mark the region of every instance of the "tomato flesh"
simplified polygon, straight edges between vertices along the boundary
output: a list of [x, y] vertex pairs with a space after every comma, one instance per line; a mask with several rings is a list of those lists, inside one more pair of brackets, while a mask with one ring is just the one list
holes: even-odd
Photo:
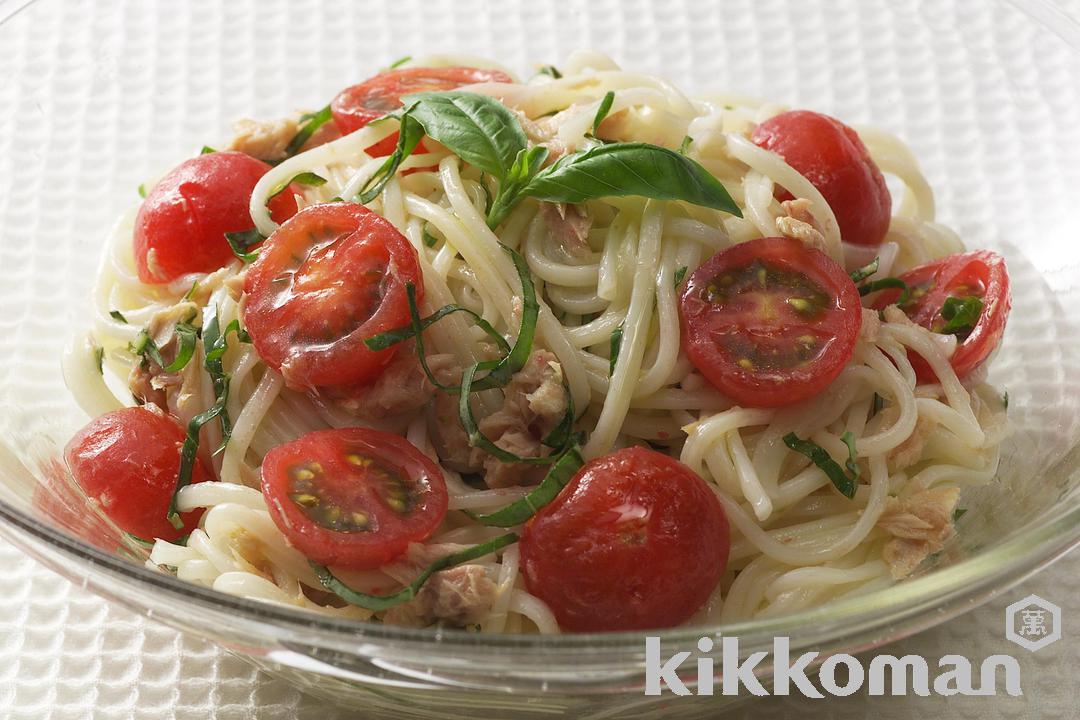
[[[881, 244], [888, 230], [891, 214], [891, 197], [881, 172], [854, 130], [832, 117], [811, 111], [790, 111], [775, 116], [757, 126], [750, 137], [754, 143], [781, 156], [793, 168], [809, 180], [822, 195], [835, 215], [843, 241], [854, 244], [875, 246]], [[792, 199], [792, 195], [784, 189], [778, 189], [777, 196], [782, 200]]]
[[679, 303], [683, 348], [691, 362], [717, 389], [745, 407], [776, 407], [802, 401], [825, 390], [852, 356], [861, 321], [861, 308], [857, 289], [841, 267], [821, 252], [787, 237], [753, 239], [719, 252], [692, 273], [683, 287]]
[[[983, 302], [977, 322], [957, 335], [959, 342], [949, 361], [961, 380], [983, 363], [998, 345], [1004, 332], [1011, 305], [1009, 279], [1004, 259], [992, 251], [980, 250], [967, 253], [951, 255], [913, 269], [899, 276], [910, 288], [910, 298], [901, 308], [914, 322], [934, 332], [942, 332], [948, 322], [941, 312], [949, 297], [960, 299], [975, 297]], [[908, 355], [920, 383], [937, 383], [937, 376], [923, 358], [913, 353]], [[902, 290], [890, 289], [877, 293], [870, 306], [880, 310], [900, 299]]]
[[[253, 227], [249, 206], [254, 187], [270, 168], [268, 164], [240, 152], [215, 152], [201, 155], [183, 162], [164, 177], [149, 191], [136, 216], [133, 239], [139, 277], [142, 282], [152, 284], [168, 282], [187, 273], [207, 273], [222, 267], [235, 258], [224, 233], [246, 231]], [[280, 224], [298, 211], [293, 192], [286, 191], [276, 196], [268, 203], [272, 218]]]
[[244, 288], [247, 298], [243, 311], [244, 323], [261, 358], [281, 373], [290, 387], [308, 389], [365, 383], [378, 375], [393, 356], [396, 347], [376, 352], [368, 349], [363, 341], [381, 332], [409, 323], [406, 283], [414, 285], [419, 303], [424, 293], [417, 252], [389, 221], [357, 204], [333, 203], [308, 207], [280, 227], [265, 241], [262, 252], [248, 270]]
[[312, 561], [327, 565], [355, 569], [375, 569], [403, 554], [410, 543], [423, 541], [438, 527], [447, 513], [448, 497], [443, 476], [435, 464], [407, 440], [397, 435], [361, 428], [349, 428], [310, 432], [292, 442], [274, 448], [265, 456], [262, 466], [262, 490], [274, 521], [291, 544]]
[[[445, 67], [441, 68], [404, 68], [387, 71], [340, 92], [331, 103], [331, 110], [335, 123], [342, 134], [352, 133], [401, 106], [401, 98], [406, 95], [423, 92], [452, 90], [465, 85], [486, 82], [511, 83], [512, 79], [501, 71], [466, 67]], [[394, 133], [366, 149], [369, 154], [375, 157], [386, 156], [394, 152], [399, 134]], [[419, 154], [426, 151], [420, 144], [415, 151]]]
[[583, 466], [554, 501], [543, 507], [523, 527], [520, 544], [522, 568], [528, 591], [546, 601], [565, 631], [606, 631], [663, 628], [683, 623], [708, 599], [726, 568], [730, 545], [728, 521], [714, 493], [689, 468], [666, 455], [646, 448], [632, 447], [595, 459]]
[[[183, 528], [177, 529], [167, 520], [167, 513], [176, 484], [180, 465], [180, 452], [186, 433], [174, 419], [138, 406], [110, 412], [93, 420], [71, 439], [65, 449], [65, 460], [75, 480], [90, 500], [121, 529], [148, 541], [155, 538], [173, 541], [195, 529], [202, 510], [182, 514]], [[200, 462], [195, 463], [191, 483], [197, 483], [210, 479]]]

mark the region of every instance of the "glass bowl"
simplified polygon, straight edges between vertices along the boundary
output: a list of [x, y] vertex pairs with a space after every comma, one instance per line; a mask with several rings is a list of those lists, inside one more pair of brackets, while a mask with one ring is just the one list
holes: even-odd
[[314, 2], [80, 4], [1, 2], [0, 52], [0, 331], [0, 533], [55, 571], [136, 612], [218, 643], [312, 692], [362, 706], [373, 715], [430, 717], [519, 716], [563, 711], [579, 717], [710, 716], [729, 698], [645, 697], [642, 633], [547, 637], [487, 636], [457, 631], [423, 631], [337, 620], [218, 594], [145, 569], [138, 560], [116, 553], [120, 540], [68, 493], [59, 451], [84, 420], [60, 380], [59, 357], [67, 338], [86, 324], [84, 308], [103, 238], [114, 219], [135, 203], [137, 185], [222, 136], [236, 117], [279, 117], [294, 109], [319, 107], [339, 88], [404, 54], [455, 51], [491, 57], [523, 73], [586, 46], [602, 49], [626, 67], [666, 76], [692, 93], [721, 89], [819, 109], [853, 122], [884, 126], [909, 142], [937, 193], [939, 219], [957, 229], [970, 247], [994, 247], [1008, 258], [1015, 291], [1012, 321], [990, 379], [1008, 390], [1014, 430], [994, 484], [965, 492], [958, 535], [915, 578], [894, 587], [793, 615], [717, 628], [681, 628], [660, 632], [662, 657], [693, 646], [707, 632], [739, 636], [741, 654], [770, 649], [774, 636], [788, 636], [792, 652], [865, 650], [935, 625], [998, 594], [1080, 542], [1080, 341], [1073, 309], [1080, 298], [1080, 254], [1071, 198], [1080, 182], [1080, 27], [1049, 0], [1005, 3], [766, 0], [717, 3], [592, 0], [588, 2], [400, 2], [333, 6]]

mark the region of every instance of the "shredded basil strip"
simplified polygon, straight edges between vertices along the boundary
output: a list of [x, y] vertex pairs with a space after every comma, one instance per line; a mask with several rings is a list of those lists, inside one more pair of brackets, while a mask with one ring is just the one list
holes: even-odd
[[328, 181], [314, 172], [307, 171], [302, 172], [283, 182], [276, 187], [267, 198], [267, 204], [288, 189], [289, 185], [294, 183], [313, 187], [317, 187], [325, 184]]
[[412, 55], [407, 55], [402, 57], [390, 64], [387, 68], [389, 70], [395, 69], [403, 65], [408, 62], [412, 59]]
[[841, 439], [848, 448], [848, 458], [845, 463], [845, 467], [851, 477], [852, 483], [858, 483], [861, 475], [861, 470], [857, 463], [857, 459], [855, 441], [854, 435], [850, 431], [846, 431], [841, 435]]
[[943, 334], [954, 334], [965, 337], [973, 330], [978, 321], [983, 309], [983, 301], [977, 296], [968, 296], [963, 298], [949, 296], [944, 302], [940, 312], [943, 319], [947, 321], [940, 331]]
[[232, 321], [221, 332], [216, 309], [203, 327], [202, 338], [206, 352], [204, 366], [211, 378], [216, 400], [210, 408], [192, 418], [188, 423], [186, 435], [181, 451], [181, 461], [177, 479], [167, 513], [167, 520], [178, 529], [184, 526], [177, 509], [177, 498], [179, 491], [190, 483], [200, 441], [200, 431], [204, 425], [216, 418], [220, 418], [223, 442], [216, 452], [225, 447], [231, 435], [232, 426], [226, 407], [229, 391], [230, 375], [224, 371], [221, 359], [227, 349], [228, 334], [235, 333], [241, 342], [250, 342], [250, 337], [242, 329], [237, 318]]
[[952, 518], [953, 523], [957, 522], [961, 517], [966, 514], [968, 510], [965, 508], [957, 508], [954, 512]]
[[185, 368], [190, 361], [194, 354], [197, 339], [199, 335], [199, 330], [188, 323], [177, 323], [174, 331], [178, 338], [178, 349], [173, 362], [163, 367], [165, 371], [170, 373], [177, 372]]
[[855, 270], [850, 273], [850, 277], [853, 282], [858, 283], [864, 280], [878, 271], [880, 261], [880, 257], [875, 257], [873, 261], [866, 265]]
[[94, 345], [93, 352], [96, 364], [99, 374], [103, 374], [104, 348], [101, 346]]
[[231, 232], [226, 232], [225, 237], [235, 256], [245, 263], [253, 262], [258, 256], [258, 251], [249, 251], [250, 248], [260, 243], [266, 239], [255, 227], [247, 231]]
[[688, 266], [680, 266], [674, 273], [674, 284], [677, 288], [681, 284], [685, 277], [688, 271]]
[[423, 136], [424, 128], [412, 116], [408, 110], [404, 112], [392, 113], [384, 118], [396, 117], [400, 120], [400, 125], [397, 145], [394, 150], [366, 183], [361, 188], [356, 198], [356, 203], [367, 204], [377, 197], [396, 172], [401, 163], [411, 154]]
[[895, 304], [902, 306], [907, 303], [910, 296], [910, 289], [904, 281], [898, 278], [892, 277], [887, 277], [860, 285], [858, 288], [860, 296], [864, 296], [880, 290], [889, 289], [899, 289], [902, 291]]
[[1003, 409], [1007, 410], [1009, 406], [1009, 395], [1008, 391], [1004, 391], [1002, 398]]
[[422, 241], [425, 246], [429, 248], [434, 248], [438, 242], [438, 238], [429, 232], [425, 224], [422, 235]]
[[488, 514], [478, 514], [466, 511], [466, 515], [484, 525], [496, 527], [510, 527], [524, 523], [540, 509], [555, 499], [560, 492], [584, 463], [577, 446], [567, 449], [549, 470], [541, 483], [524, 497], [500, 509]]
[[517, 542], [518, 536], [512, 532], [435, 560], [411, 583], [395, 593], [384, 595], [376, 595], [364, 593], [353, 590], [333, 575], [327, 567], [313, 562], [309, 563], [318, 580], [326, 589], [335, 594], [347, 603], [376, 612], [385, 610], [413, 599], [427, 580], [435, 573], [479, 558]]
[[448, 315], [458, 312], [462, 312], [470, 316], [499, 346], [503, 352], [509, 353], [511, 349], [508, 342], [481, 316], [470, 309], [456, 304], [447, 305], [437, 310], [425, 318], [419, 318], [418, 311], [415, 301], [416, 294], [414, 286], [410, 283], [406, 285], [407, 296], [412, 298], [412, 309], [417, 309], [417, 318], [409, 325], [383, 332], [364, 340], [364, 344], [370, 349], [375, 351], [384, 350], [399, 343], [418, 336], [417, 329], [421, 333], [432, 325]]
[[[783, 437], [783, 441], [788, 448], [809, 458], [818, 468], [822, 470], [841, 494], [850, 499], [855, 497], [857, 486], [857, 478], [849, 477], [841, 466], [833, 460], [829, 454], [822, 447], [811, 441], [799, 439], [795, 433], [789, 433]], [[849, 444], [849, 453], [853, 447]]]
[[679, 146], [678, 151], [680, 155], [686, 155], [693, 141], [690, 135], [685, 135]]
[[152, 540], [147, 540], [129, 532], [122, 532], [122, 537], [126, 540], [132, 543], [151, 550], [156, 542]]
[[285, 149], [286, 158], [295, 155], [312, 136], [321, 127], [332, 119], [331, 107], [328, 105], [318, 111], [300, 116], [302, 124]]
[[204, 145], [200, 151], [200, 155], [210, 154], [218, 151], [217, 150], [209, 146]]
[[613, 375], [617, 362], [621, 346], [624, 329], [624, 323], [620, 323], [611, 334], [609, 348], [609, 378]]
[[145, 199], [147, 195], [147, 191], [144, 183], [141, 183], [137, 189], [139, 194], [141, 198]]
[[563, 76], [561, 72], [553, 65], [548, 65], [540, 68], [537, 74], [547, 75], [555, 79], [561, 79]]
[[873, 396], [871, 409], [869, 417], [872, 418], [879, 412], [880, 412], [884, 405], [884, 400], [881, 395], [875, 392]]
[[120, 311], [116, 310], [112, 310], [109, 314], [114, 319], [125, 324], [129, 324], [125, 317]]
[[592, 123], [592, 133], [595, 137], [599, 127], [610, 112], [615, 96], [614, 91], [608, 91], [600, 102]]

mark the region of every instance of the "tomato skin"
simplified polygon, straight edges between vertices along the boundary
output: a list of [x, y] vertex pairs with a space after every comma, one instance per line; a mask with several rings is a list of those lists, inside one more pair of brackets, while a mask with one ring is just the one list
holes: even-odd
[[[430, 68], [417, 67], [389, 70], [343, 90], [331, 101], [331, 109], [334, 121], [342, 134], [351, 133], [401, 106], [401, 98], [406, 95], [422, 92], [451, 90], [466, 85], [485, 82], [511, 83], [512, 79], [506, 74], [496, 70], [465, 67], [452, 67]], [[377, 152], [373, 155], [387, 154], [394, 149], [391, 143], [388, 152]], [[373, 147], [382, 146], [385, 140]]]
[[[212, 272], [235, 258], [224, 233], [248, 230], [254, 225], [248, 208], [254, 186], [270, 168], [268, 164], [242, 153], [229, 151], [208, 153], [186, 160], [168, 173], [150, 190], [140, 208], [135, 221], [133, 241], [139, 277], [142, 282], [152, 284], [168, 282], [187, 273]], [[296, 214], [297, 206], [292, 192], [283, 192], [270, 202], [271, 217], [278, 223]]]
[[244, 289], [247, 299], [243, 312], [244, 324], [262, 360], [282, 373], [288, 385], [299, 390], [367, 383], [379, 374], [393, 356], [398, 346], [380, 351], [369, 350], [362, 341], [386, 330], [405, 325], [409, 320], [406, 283], [415, 285], [418, 304], [423, 298], [423, 282], [417, 253], [407, 239], [387, 220], [358, 204], [332, 203], [307, 207], [279, 228], [265, 242], [258, 258], [248, 269]]
[[520, 543], [522, 569], [528, 591], [546, 601], [563, 629], [573, 631], [609, 631], [650, 629], [674, 626], [685, 622], [707, 600], [726, 568], [731, 539], [726, 516], [714, 493], [689, 468], [668, 456], [643, 447], [630, 447], [593, 460], [581, 468], [554, 501], [540, 509], [523, 527]]
[[[978, 296], [984, 301], [982, 312], [972, 331], [958, 343], [950, 361], [959, 379], [963, 379], [986, 360], [1001, 341], [1011, 307], [1009, 279], [1004, 258], [988, 249], [951, 255], [913, 269], [899, 276], [919, 296], [902, 308], [912, 321], [937, 333], [945, 323], [940, 313], [948, 296]], [[909, 352], [909, 358], [920, 383], [938, 382], [935, 373], [921, 356]], [[877, 292], [870, 306], [880, 310], [898, 301], [901, 292], [898, 288]]]
[[[801, 401], [823, 392], [851, 358], [862, 321], [859, 293], [845, 271], [825, 254], [787, 237], [757, 238], [720, 251], [692, 273], [683, 286], [679, 303], [682, 347], [693, 365], [720, 391], [744, 407], [779, 407]], [[712, 295], [722, 277], [741, 278], [754, 271], [755, 264], [763, 265], [769, 272], [802, 284], [794, 289], [770, 283], [769, 292], [761, 291], [758, 298], [755, 286], [720, 303]], [[792, 309], [790, 298], [805, 296], [818, 299], [814, 316], [804, 317]], [[810, 343], [798, 345], [808, 336]]]
[[[177, 529], [167, 520], [167, 513], [177, 480], [180, 464], [180, 450], [186, 434], [175, 419], [139, 406], [114, 411], [94, 419], [71, 439], [65, 449], [65, 460], [75, 480], [89, 498], [121, 529], [146, 540], [156, 538], [173, 541], [195, 529], [203, 511], [199, 510], [181, 514], [183, 529]], [[200, 462], [195, 462], [191, 483], [201, 482], [210, 479]]]
[[[889, 227], [892, 202], [884, 177], [855, 131], [835, 118], [815, 112], [799, 110], [782, 113], [759, 124], [750, 136], [754, 143], [781, 156], [792, 167], [807, 178], [821, 194], [834, 212], [843, 241], [859, 245], [877, 246], [882, 243]], [[782, 200], [792, 199], [790, 192], [779, 191], [777, 196]]]
[[[448, 506], [448, 495], [441, 471], [427, 456], [401, 436], [363, 428], [344, 428], [310, 432], [265, 454], [262, 466], [262, 490], [274, 522], [294, 547], [316, 563], [351, 569], [374, 569], [385, 565], [404, 553], [411, 542], [420, 542], [429, 537], [444, 519]], [[412, 507], [406, 514], [392, 507], [395, 497]], [[338, 509], [338, 529], [326, 527], [334, 507]], [[349, 524], [353, 512], [363, 513], [364, 525]], [[301, 505], [314, 496], [318, 502]], [[308, 470], [314, 477], [302, 475]]]

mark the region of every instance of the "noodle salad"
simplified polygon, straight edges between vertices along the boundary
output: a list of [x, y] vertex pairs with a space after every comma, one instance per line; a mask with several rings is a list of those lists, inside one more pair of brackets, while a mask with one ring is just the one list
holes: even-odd
[[412, 626], [453, 626], [488, 633], [628, 630], [732, 622], [787, 613], [888, 585], [909, 575], [951, 536], [961, 488], [992, 480], [1005, 434], [1007, 397], [985, 382], [988, 361], [1001, 340], [1011, 302], [1004, 259], [987, 250], [966, 251], [957, 234], [934, 220], [934, 195], [904, 143], [880, 129], [852, 128], [825, 114], [724, 95], [689, 98], [665, 80], [622, 70], [601, 54], [581, 52], [523, 82], [483, 60], [440, 57], [403, 61], [342, 92], [320, 111], [274, 121], [240, 121], [229, 144], [186, 160], [141, 193], [142, 203], [117, 224], [105, 248], [92, 298], [93, 329], [73, 340], [64, 358], [65, 381], [92, 421], [66, 446], [65, 458], [76, 484], [155, 569], [222, 592], [339, 616]]

